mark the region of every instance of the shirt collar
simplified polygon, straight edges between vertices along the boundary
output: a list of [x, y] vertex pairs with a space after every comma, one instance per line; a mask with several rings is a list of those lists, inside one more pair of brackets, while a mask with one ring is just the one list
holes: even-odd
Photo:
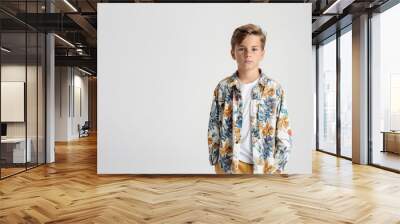
[[[231, 88], [234, 86], [238, 89], [240, 89], [240, 81], [238, 75], [238, 71], [236, 70], [230, 78], [228, 86]], [[266, 85], [268, 77], [264, 74], [262, 70], [259, 68], [260, 77], [258, 83], [264, 86]]]

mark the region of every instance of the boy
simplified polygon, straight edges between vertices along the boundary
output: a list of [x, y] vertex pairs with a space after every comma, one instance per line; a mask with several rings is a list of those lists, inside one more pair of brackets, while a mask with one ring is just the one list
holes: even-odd
[[210, 164], [215, 166], [215, 173], [220, 174], [227, 173], [239, 174], [243, 173], [250, 174], [256, 173], [269, 174], [282, 173], [288, 160], [292, 139], [292, 134], [289, 123], [285, 92], [280, 84], [265, 75], [258, 66], [264, 56], [266, 37], [261, 28], [253, 24], [246, 24], [235, 29], [231, 39], [231, 54], [237, 65], [237, 70], [230, 76], [220, 81], [214, 91], [214, 96], [212, 104], [208, 129], [208, 143]]

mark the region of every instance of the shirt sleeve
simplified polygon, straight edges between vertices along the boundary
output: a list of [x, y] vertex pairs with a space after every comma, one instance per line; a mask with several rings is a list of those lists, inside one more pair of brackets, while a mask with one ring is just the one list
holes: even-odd
[[277, 120], [275, 142], [276, 149], [274, 154], [274, 158], [276, 170], [276, 173], [282, 173], [286, 166], [289, 156], [291, 150], [292, 142], [292, 131], [290, 126], [286, 99], [285, 91], [281, 87], [280, 101], [278, 106], [277, 115]]
[[220, 114], [219, 95], [220, 97], [219, 88], [219, 84], [215, 89], [214, 91], [209, 121], [208, 128], [208, 143], [209, 157], [209, 161], [211, 165], [215, 165], [217, 163], [219, 154], [220, 138]]

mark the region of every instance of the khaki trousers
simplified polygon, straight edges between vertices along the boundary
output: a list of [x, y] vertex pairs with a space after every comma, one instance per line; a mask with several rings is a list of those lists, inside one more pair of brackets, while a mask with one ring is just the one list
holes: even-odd
[[[234, 170], [234, 173], [237, 174], [253, 174], [253, 164], [249, 164], [239, 160], [239, 165], [237, 170]], [[225, 174], [224, 170], [221, 167], [220, 163], [218, 162], [214, 165], [216, 174]]]

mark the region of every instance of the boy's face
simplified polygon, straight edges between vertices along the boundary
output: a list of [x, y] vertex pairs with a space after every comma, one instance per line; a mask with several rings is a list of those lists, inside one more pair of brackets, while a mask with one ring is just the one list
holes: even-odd
[[233, 58], [237, 63], [238, 69], [243, 70], [249, 70], [258, 69], [260, 61], [263, 59], [265, 51], [262, 48], [260, 37], [255, 35], [248, 35], [242, 42], [242, 43], [236, 45], [234, 49], [231, 52]]

